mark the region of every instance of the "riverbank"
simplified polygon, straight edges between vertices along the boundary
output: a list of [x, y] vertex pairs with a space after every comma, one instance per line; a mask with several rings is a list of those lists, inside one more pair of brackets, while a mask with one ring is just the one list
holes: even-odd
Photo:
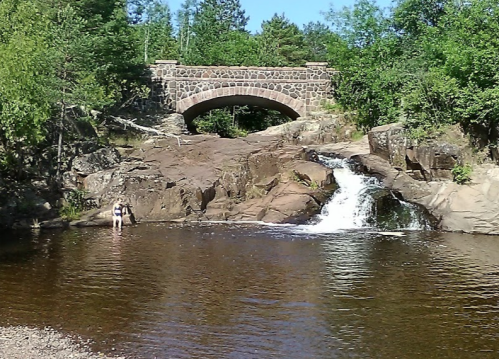
[[92, 353], [88, 346], [88, 341], [83, 341], [78, 338], [70, 338], [65, 336], [51, 328], [39, 329], [35, 329], [22, 326], [14, 327], [0, 327], [0, 359], [66, 359], [70, 358], [77, 359], [126, 359], [123, 357], [112, 357], [106, 356], [102, 353]]
[[[12, 218], [7, 227], [36, 228], [49, 228], [107, 226], [111, 225], [111, 205], [120, 197], [127, 205], [129, 216], [124, 218], [125, 225], [141, 222], [257, 221], [272, 223], [304, 223], [317, 214], [337, 187], [333, 171], [317, 163], [318, 155], [351, 159], [358, 164], [358, 169], [381, 180], [384, 186], [398, 197], [419, 207], [435, 228], [452, 232], [499, 234], [498, 223], [499, 207], [494, 199], [499, 191], [499, 166], [484, 152], [474, 153], [462, 130], [454, 126], [447, 129], [440, 137], [421, 143], [410, 138], [401, 124], [393, 124], [374, 128], [364, 138], [353, 141], [351, 125], [342, 118], [332, 116], [316, 119], [306, 119], [270, 128], [243, 138], [229, 139], [203, 135], [181, 136], [181, 145], [176, 139], [152, 138], [134, 146], [99, 149], [74, 157], [70, 171], [65, 172], [63, 192], [66, 199], [79, 198], [86, 203], [69, 203], [60, 199], [49, 204], [38, 191], [36, 196], [20, 195], [20, 189], [2, 197], [18, 202], [17, 218], [12, 212], [12, 204], [0, 205], [0, 220]], [[73, 220], [57, 218], [57, 211], [61, 212], [61, 204], [67, 208], [92, 208]], [[469, 176], [459, 184], [453, 181], [453, 170], [467, 170]], [[388, 200], [378, 202], [388, 204], [393, 195], [387, 191]], [[32, 208], [30, 216], [24, 213]]]

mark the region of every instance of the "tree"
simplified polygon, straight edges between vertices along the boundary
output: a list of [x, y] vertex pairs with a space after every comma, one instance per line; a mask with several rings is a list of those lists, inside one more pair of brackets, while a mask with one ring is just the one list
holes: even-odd
[[173, 26], [171, 20], [170, 8], [165, 4], [163, 4], [158, 1], [152, 1], [142, 11], [144, 20], [136, 25], [137, 33], [140, 40], [140, 46], [144, 63], [148, 64], [153, 62], [157, 59], [176, 59], [178, 51], [177, 43], [173, 36]]
[[57, 170], [59, 177], [61, 170], [61, 150], [64, 137], [72, 133], [69, 119], [85, 118], [90, 110], [110, 110], [119, 107], [139, 87], [145, 68], [138, 58], [136, 37], [130, 26], [124, 0], [103, 0], [97, 2], [93, 0], [5, 0], [0, 3], [0, 97], [0, 136], [2, 163], [9, 165], [14, 159], [20, 169], [25, 151], [32, 151], [40, 144], [50, 145], [55, 136], [59, 148]]
[[[245, 30], [248, 19], [238, 0], [204, 0], [197, 6], [192, 23], [189, 50], [185, 55], [184, 60], [187, 65], [241, 65], [244, 61], [244, 57], [234, 55], [233, 52], [240, 53], [249, 52], [244, 48], [247, 46], [251, 48], [250, 44], [244, 41], [250, 39]], [[229, 64], [225, 62], [227, 58], [236, 60]]]
[[92, 109], [99, 109], [111, 103], [112, 99], [106, 96], [105, 88], [97, 81], [95, 54], [90, 50], [96, 46], [97, 37], [85, 32], [86, 21], [77, 15], [75, 9], [68, 5], [57, 12], [57, 21], [49, 29], [49, 37], [51, 45], [47, 52], [46, 58], [49, 62], [52, 76], [48, 79], [46, 86], [56, 110], [58, 137], [57, 172], [56, 177], [60, 180], [63, 136], [70, 109], [76, 109], [86, 112]]
[[179, 56], [179, 60], [183, 63], [185, 62], [184, 59], [188, 58], [191, 49], [192, 25], [197, 5], [197, 0], [185, 0], [181, 5], [180, 9], [177, 13], [177, 30], [178, 38]]
[[305, 39], [302, 33], [296, 25], [292, 23], [283, 15], [279, 15], [275, 14], [271, 20], [262, 22], [262, 31], [257, 35], [257, 39], [259, 46], [259, 66], [303, 66], [307, 60], [307, 48], [305, 44]]
[[398, 3], [393, 13], [393, 19], [394, 29], [401, 34], [409, 38], [416, 38], [423, 34], [428, 27], [435, 27], [439, 24], [440, 20], [445, 13], [446, 4], [450, 2], [449, 0], [428, 0], [424, 1], [416, 0], [398, 0]]
[[341, 71], [334, 79], [337, 100], [345, 109], [356, 111], [359, 128], [366, 129], [379, 125], [396, 121], [400, 118], [401, 91], [404, 80], [404, 71], [399, 71], [399, 60], [401, 55], [399, 40], [391, 30], [389, 21], [385, 17], [382, 10], [372, 1], [366, 0], [358, 0], [352, 9], [346, 8], [337, 12], [331, 11], [328, 17], [332, 22], [332, 27], [337, 35], [332, 37], [329, 48], [331, 65]]
[[44, 94], [44, 85], [47, 75], [45, 71], [44, 57], [45, 45], [44, 31], [47, 18], [39, 15], [39, 9], [28, 2], [13, 0], [5, 0], [0, 3], [0, 16], [3, 20], [0, 24], [0, 142], [3, 148], [0, 152], [0, 169], [16, 167], [16, 176], [20, 175], [26, 146], [33, 146], [44, 140], [46, 131], [45, 125], [51, 115], [51, 104], [49, 100]]
[[[411, 126], [416, 127], [428, 127], [451, 123], [460, 123], [466, 129], [481, 139], [481, 145], [491, 142], [496, 147], [498, 134], [496, 129], [499, 122], [499, 77], [496, 72], [499, 65], [499, 42], [496, 35], [499, 30], [499, 3], [491, 0], [465, 2], [453, 2], [446, 5], [435, 29], [422, 35], [424, 43], [429, 43], [430, 39], [436, 42], [440, 52], [435, 51], [430, 45], [425, 47], [429, 80], [408, 92], [408, 99], [413, 101], [405, 101], [405, 110], [411, 114]], [[438, 115], [431, 116], [432, 112]]]
[[304, 40], [309, 52], [307, 56], [307, 61], [327, 61], [328, 57], [328, 42], [329, 44], [333, 35], [331, 31], [328, 26], [322, 23], [318, 22], [310, 22], [304, 26], [303, 30]]

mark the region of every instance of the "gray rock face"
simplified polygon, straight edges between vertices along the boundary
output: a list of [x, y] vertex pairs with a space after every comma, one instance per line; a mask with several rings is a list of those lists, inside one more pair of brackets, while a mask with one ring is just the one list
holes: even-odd
[[263, 136], [277, 136], [290, 143], [304, 145], [327, 143], [344, 141], [349, 138], [354, 128], [351, 124], [347, 124], [343, 116], [318, 112], [305, 118], [300, 118], [295, 121], [289, 122], [282, 125], [270, 127], [258, 133]]
[[83, 176], [87, 176], [90, 174], [107, 169], [111, 168], [119, 163], [121, 159], [121, 157], [119, 153], [116, 149], [107, 147], [97, 150], [92, 153], [83, 155], [74, 159], [72, 167], [73, 171]]
[[401, 124], [391, 124], [373, 128], [368, 134], [370, 153], [374, 154], [388, 161], [392, 166], [405, 172], [412, 177], [418, 180], [432, 181], [437, 180], [448, 180], [452, 179], [451, 169], [457, 164], [459, 159], [463, 156], [463, 148], [457, 145], [444, 142], [435, 141], [428, 143], [422, 144], [408, 138], [406, 132]]

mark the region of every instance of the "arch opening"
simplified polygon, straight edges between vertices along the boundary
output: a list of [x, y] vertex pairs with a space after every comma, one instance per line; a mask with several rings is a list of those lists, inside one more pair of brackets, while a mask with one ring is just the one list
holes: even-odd
[[210, 99], [200, 102], [189, 107], [182, 113], [184, 117], [186, 124], [190, 127], [195, 118], [211, 110], [226, 107], [239, 105], [238, 106], [248, 105], [277, 111], [293, 120], [294, 120], [302, 115], [289, 106], [275, 100], [249, 95], [233, 95], [229, 96], [223, 96]]

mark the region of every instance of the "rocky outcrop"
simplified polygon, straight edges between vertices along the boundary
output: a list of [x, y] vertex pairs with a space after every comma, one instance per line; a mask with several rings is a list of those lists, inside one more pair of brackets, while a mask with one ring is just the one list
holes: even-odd
[[72, 170], [78, 174], [84, 176], [116, 166], [120, 162], [121, 158], [119, 153], [116, 149], [107, 147], [99, 149], [91, 153], [80, 156], [74, 159], [72, 166]]
[[[448, 179], [452, 164], [463, 160], [462, 156], [466, 156], [466, 149], [457, 151], [453, 144], [437, 143], [433, 147], [429, 144], [422, 146], [413, 146], [408, 139], [404, 139], [402, 128], [396, 124], [377, 128], [362, 140], [356, 143], [341, 143], [310, 147], [307, 151], [310, 156], [319, 153], [352, 159], [362, 164], [366, 172], [381, 179], [386, 187], [398, 193], [406, 200], [424, 207], [437, 219], [438, 227], [446, 231], [460, 231], [471, 233], [499, 234], [499, 203], [496, 199], [499, 192], [499, 167], [493, 164], [475, 165], [470, 184], [460, 185]], [[406, 163], [416, 158], [421, 167], [422, 176], [416, 176]], [[412, 157], [415, 152], [422, 155]]]
[[370, 153], [374, 154], [388, 161], [394, 167], [406, 173], [415, 179], [427, 181], [444, 180], [452, 180], [452, 170], [457, 163], [465, 157], [468, 157], [469, 149], [465, 145], [464, 135], [456, 130], [451, 130], [454, 134], [454, 143], [450, 143], [444, 139], [429, 140], [423, 143], [410, 139], [406, 131], [401, 124], [391, 124], [372, 129], [368, 134]]
[[[120, 161], [111, 153], [102, 152], [102, 156], [115, 158], [109, 163], [100, 163], [99, 156], [80, 155], [72, 160], [78, 172], [72, 172], [77, 179], [76, 184], [85, 188], [98, 209], [91, 211], [73, 225], [99, 225], [111, 222], [110, 206], [119, 196], [127, 201], [136, 219], [140, 221], [203, 220], [245, 220], [284, 223], [302, 222], [315, 215], [336, 187], [332, 171], [308, 160], [315, 157], [317, 153], [355, 160], [364, 171], [381, 179], [384, 185], [405, 200], [427, 209], [442, 230], [459, 232], [499, 234], [498, 222], [499, 206], [494, 199], [499, 192], [499, 168], [493, 164], [475, 165], [470, 184], [458, 185], [450, 180], [453, 165], [469, 162], [469, 151], [459, 133], [430, 142], [420, 143], [408, 139], [403, 128], [397, 124], [376, 128], [360, 141], [306, 145], [312, 142], [335, 141], [347, 137], [350, 126], [339, 132], [341, 118], [331, 117], [283, 125], [243, 139], [225, 139], [209, 136], [196, 136], [184, 137], [184, 143], [180, 147], [175, 139], [151, 139], [136, 149], [128, 148], [119, 150], [123, 155]], [[378, 200], [383, 209], [390, 207], [390, 195]], [[323, 134], [324, 130], [334, 133], [329, 137]], [[83, 164], [94, 159], [97, 163]], [[126, 222], [131, 222], [133, 218], [126, 218]]]
[[355, 131], [355, 126], [344, 117], [347, 115], [337, 115], [324, 112], [311, 113], [307, 118], [300, 118], [295, 121], [289, 122], [282, 125], [270, 127], [258, 134], [265, 136], [275, 136], [280, 138], [287, 142], [295, 144], [304, 145], [331, 143], [341, 142], [351, 138], [353, 131]]
[[193, 220], [247, 220], [280, 223], [300, 222], [308, 219], [319, 211], [324, 202], [335, 187], [332, 171], [318, 164], [306, 161], [303, 147], [285, 144], [278, 137], [251, 135], [244, 139], [226, 139], [209, 136], [193, 136], [179, 147], [176, 140], [158, 139], [148, 141], [139, 149], [133, 152], [122, 162], [113, 168], [100, 170], [84, 176], [83, 185], [100, 208], [76, 224], [100, 224], [104, 221], [110, 221], [109, 205], [119, 197], [124, 198], [131, 208], [136, 219], [140, 221]]
[[169, 115], [163, 117], [163, 116], [159, 117], [157, 121], [159, 125], [153, 126], [157, 129], [166, 133], [175, 134], [173, 135], [187, 134], [188, 132], [184, 117], [180, 114], [174, 113]]

